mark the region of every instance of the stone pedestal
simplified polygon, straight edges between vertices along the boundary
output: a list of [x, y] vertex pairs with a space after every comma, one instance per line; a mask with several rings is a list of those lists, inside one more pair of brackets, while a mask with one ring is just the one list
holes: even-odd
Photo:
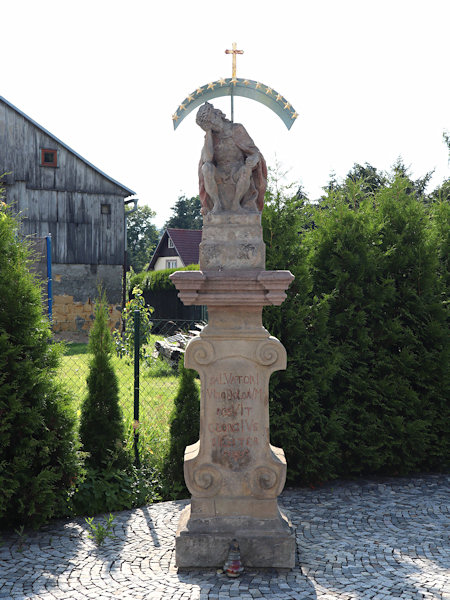
[[201, 374], [201, 394], [200, 438], [197, 443], [186, 448], [184, 462], [185, 483], [192, 495], [191, 504], [181, 514], [176, 539], [176, 561], [178, 567], [223, 567], [232, 538], [238, 539], [243, 566], [293, 568], [295, 560], [295, 541], [293, 527], [278, 506], [277, 499], [284, 486], [286, 475], [286, 463], [283, 450], [270, 445], [268, 395], [270, 373], [286, 367], [286, 352], [281, 343], [262, 327], [262, 309], [264, 305], [281, 304], [285, 297], [284, 291], [294, 277], [287, 271], [268, 272], [258, 266], [265, 259], [261, 233], [247, 243], [254, 248], [255, 264], [236, 249], [247, 242], [245, 230], [260, 228], [260, 215], [244, 215], [244, 223], [237, 222], [243, 215], [211, 215], [203, 234], [200, 267], [216, 265], [216, 269], [174, 273], [171, 277], [179, 291], [180, 298], [186, 304], [204, 304], [208, 306], [209, 322], [200, 335], [188, 344], [185, 354], [185, 365]]

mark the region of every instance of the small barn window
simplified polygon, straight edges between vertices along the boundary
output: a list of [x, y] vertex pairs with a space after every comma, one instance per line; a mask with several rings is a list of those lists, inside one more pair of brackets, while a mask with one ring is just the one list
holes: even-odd
[[168, 238], [168, 248], [173, 248], [175, 247], [174, 244], [173, 240], [169, 237]]
[[174, 260], [166, 260], [166, 268], [170, 269], [171, 268], [176, 268], [177, 266], [177, 261], [176, 259]]
[[47, 149], [41, 149], [41, 166], [53, 167], [57, 167], [57, 150]]
[[101, 214], [106, 215], [110, 215], [111, 213], [111, 205], [109, 204], [101, 204]]

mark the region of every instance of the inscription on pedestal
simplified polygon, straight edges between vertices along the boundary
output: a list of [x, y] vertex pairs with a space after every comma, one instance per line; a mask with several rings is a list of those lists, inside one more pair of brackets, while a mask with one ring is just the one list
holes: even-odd
[[264, 392], [259, 372], [247, 372], [224, 371], [217, 374], [208, 375], [205, 393], [209, 408], [208, 413], [212, 417], [207, 427], [211, 452], [212, 462], [233, 470], [240, 470], [246, 467], [251, 462], [253, 451], [261, 447], [261, 428], [258, 416], [258, 406], [264, 401]]

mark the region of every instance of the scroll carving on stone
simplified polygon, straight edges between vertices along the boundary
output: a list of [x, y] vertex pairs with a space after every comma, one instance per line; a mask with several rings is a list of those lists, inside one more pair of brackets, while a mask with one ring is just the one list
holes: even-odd
[[190, 345], [186, 354], [186, 366], [189, 368], [195, 367], [194, 363], [197, 363], [199, 365], [206, 365], [210, 363], [214, 360], [215, 354], [214, 348], [210, 342], [198, 338], [194, 339]]
[[259, 466], [252, 471], [250, 475], [250, 485], [252, 493], [257, 497], [266, 496], [276, 496], [275, 490], [279, 482], [279, 476], [275, 470], [266, 466]]
[[207, 102], [197, 112], [196, 123], [205, 131], [205, 140], [199, 166], [199, 192], [202, 209], [202, 214], [227, 212], [236, 213], [257, 213], [262, 211], [267, 181], [267, 167], [264, 159], [243, 125], [229, 121], [225, 116], [223, 112]]
[[279, 341], [274, 339], [269, 339], [271, 340], [266, 340], [258, 345], [255, 352], [256, 357], [256, 361], [260, 364], [265, 366], [269, 366], [275, 364], [278, 360], [282, 360], [285, 356], [285, 352]]
[[203, 464], [199, 467], [194, 469], [193, 472], [192, 479], [188, 482], [199, 497], [210, 497], [216, 495], [220, 489], [222, 484], [222, 475], [218, 469], [213, 465], [207, 464]]

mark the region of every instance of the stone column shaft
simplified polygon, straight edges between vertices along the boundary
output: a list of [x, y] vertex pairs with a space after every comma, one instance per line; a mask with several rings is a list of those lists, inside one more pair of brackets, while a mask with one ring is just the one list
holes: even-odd
[[284, 291], [294, 277], [287, 271], [238, 270], [218, 272], [179, 272], [171, 276], [184, 303], [208, 305], [209, 322], [198, 338], [191, 340], [186, 349], [184, 365], [199, 372], [201, 381], [200, 440], [186, 449], [184, 463], [185, 480], [193, 499], [181, 516], [176, 541], [176, 558], [178, 567], [222, 566], [231, 540], [237, 537], [244, 565], [264, 567], [294, 567], [295, 545], [292, 527], [278, 506], [277, 499], [285, 484], [286, 464], [283, 450], [270, 445], [268, 394], [269, 379], [272, 372], [286, 367], [286, 352], [281, 343], [262, 327], [262, 309], [264, 305], [280, 304], [285, 296]]

